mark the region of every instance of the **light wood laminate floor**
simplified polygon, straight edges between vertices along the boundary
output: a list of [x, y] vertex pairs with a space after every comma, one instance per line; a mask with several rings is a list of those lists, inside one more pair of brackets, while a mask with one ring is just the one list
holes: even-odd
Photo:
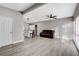
[[4, 47], [0, 48], [0, 55], [3, 56], [75, 56], [73, 55], [77, 56], [78, 54], [78, 53], [72, 41], [68, 41], [63, 39], [63, 40], [58, 39], [58, 38], [53, 39], [38, 37], [34, 38], [26, 38], [25, 41], [17, 44]]

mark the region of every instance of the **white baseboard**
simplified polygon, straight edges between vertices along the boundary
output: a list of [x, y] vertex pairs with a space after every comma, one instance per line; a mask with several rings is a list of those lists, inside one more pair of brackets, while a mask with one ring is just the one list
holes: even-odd
[[9, 44], [3, 45], [0, 46], [1, 47], [7, 46], [13, 44], [19, 43], [25, 41], [23, 40], [18, 40], [20, 41], [16, 41]]
[[16, 41], [11, 44], [13, 44], [25, 41], [23, 40], [18, 40], [20, 41]]

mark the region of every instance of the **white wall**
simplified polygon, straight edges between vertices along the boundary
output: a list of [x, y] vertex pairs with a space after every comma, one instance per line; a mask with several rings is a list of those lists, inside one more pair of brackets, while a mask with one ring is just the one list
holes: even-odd
[[12, 30], [13, 34], [12, 32], [13, 37], [12, 35], [13, 39], [13, 43], [20, 42], [18, 41], [23, 41], [24, 40], [23, 33], [23, 23], [24, 19], [23, 21], [23, 16], [18, 12], [4, 7], [0, 6], [0, 16], [7, 17], [13, 19]]
[[42, 33], [42, 30], [55, 30], [55, 37], [64, 39], [71, 40], [73, 37], [73, 27], [72, 23], [73, 25], [72, 18], [70, 17], [68, 18], [64, 18], [56, 20], [50, 21], [52, 20], [48, 21], [45, 21], [36, 23], [34, 23], [38, 25], [38, 35], [39, 35], [41, 31]]
[[74, 28], [74, 37], [73, 35], [74, 39], [73, 39], [78, 49], [79, 49], [79, 5], [78, 3], [74, 14], [74, 22], [73, 20]]

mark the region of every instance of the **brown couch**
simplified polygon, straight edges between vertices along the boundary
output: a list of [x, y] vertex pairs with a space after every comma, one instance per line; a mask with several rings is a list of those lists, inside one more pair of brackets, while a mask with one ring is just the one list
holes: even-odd
[[40, 34], [41, 37], [53, 38], [54, 38], [54, 32], [56, 31], [52, 30], [43, 30]]

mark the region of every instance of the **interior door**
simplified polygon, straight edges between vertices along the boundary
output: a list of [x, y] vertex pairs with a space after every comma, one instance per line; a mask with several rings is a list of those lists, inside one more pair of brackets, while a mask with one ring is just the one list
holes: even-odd
[[11, 44], [12, 42], [12, 19], [11, 18], [3, 17], [0, 16], [0, 47]]

